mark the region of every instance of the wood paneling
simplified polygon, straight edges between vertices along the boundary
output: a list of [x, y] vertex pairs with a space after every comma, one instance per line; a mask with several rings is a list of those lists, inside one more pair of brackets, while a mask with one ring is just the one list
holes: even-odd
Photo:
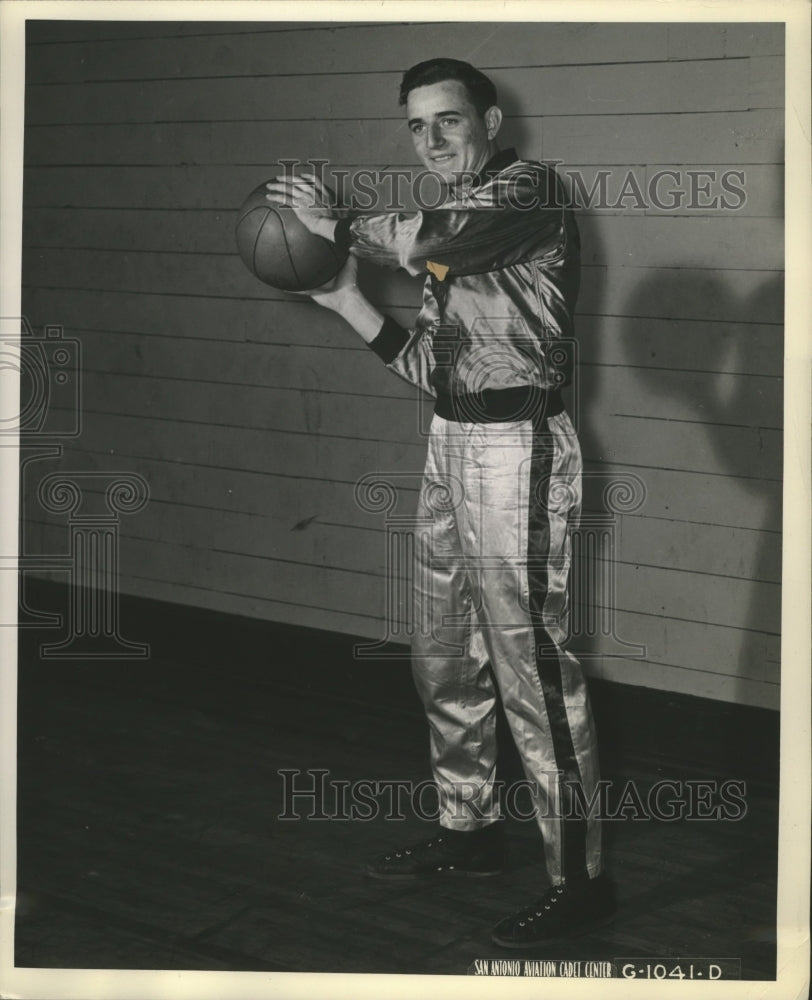
[[[347, 514], [351, 497], [348, 490], [336, 490], [334, 505], [296, 521], [297, 513], [269, 506], [258, 531], [255, 513], [194, 506], [195, 496], [189, 496], [185, 502], [168, 503], [153, 495], [140, 516], [122, 522], [121, 535], [133, 539], [143, 538], [195, 547], [203, 545], [228, 546], [228, 551], [301, 562], [341, 564], [350, 569], [384, 572], [386, 543], [383, 519], [360, 512], [354, 517]], [[759, 530], [638, 516], [623, 520], [617, 537], [615, 563], [699, 573], [723, 579], [779, 584], [781, 555], [777, 531], [771, 535]], [[32, 516], [28, 524], [47, 524], [64, 527], [64, 517], [42, 511]], [[113, 426], [117, 431], [123, 421], [110, 417]], [[54, 544], [59, 545], [59, 536], [53, 536]], [[758, 578], [752, 570], [757, 565]]]
[[[780, 271], [754, 269], [720, 271], [716, 269], [680, 267], [634, 269], [620, 266], [584, 265], [580, 308], [588, 313], [766, 323], [781, 323], [783, 306], [782, 277]], [[290, 301], [293, 295], [265, 286], [249, 273], [236, 254], [177, 254], [24, 248], [24, 286], [38, 288], [82, 288], [155, 294], [260, 299], [267, 302]], [[419, 306], [421, 291], [420, 281], [402, 271], [377, 270], [369, 280], [370, 298], [380, 306]], [[764, 289], [774, 289], [773, 294], [764, 294]]]
[[[294, 344], [223, 343], [214, 339], [190, 345], [186, 337], [144, 337], [131, 333], [79, 332], [83, 353], [84, 406], [97, 411], [102, 401], [112, 402], [127, 379], [138, 379], [138, 391], [151, 392], [154, 382], [189, 383], [180, 402], [191, 401], [230, 384], [266, 391], [268, 405], [277, 392], [306, 391], [316, 397], [347, 394], [391, 398], [410, 402], [409, 410], [416, 410], [414, 388], [398, 379], [394, 381], [374, 354], [362, 349]], [[718, 423], [721, 431], [749, 428], [776, 432], [781, 422], [781, 380], [775, 376], [721, 373], [717, 371], [644, 367], [641, 356], [650, 355], [645, 342], [580, 365], [576, 381], [579, 407], [588, 418], [599, 399], [601, 412], [611, 416], [677, 420], [710, 431]], [[613, 394], [604, 400], [601, 382], [606, 364], [613, 367]], [[653, 436], [692, 432], [690, 427], [662, 427]], [[776, 451], [772, 438], [758, 450]], [[108, 374], [121, 380], [117, 383], [98, 376]], [[398, 439], [382, 429], [383, 439]], [[353, 383], [354, 377], [363, 384], [358, 392]], [[291, 429], [308, 430], [309, 426], [299, 424]], [[268, 426], [263, 416], [255, 426]], [[329, 406], [329, 400], [319, 398], [318, 402]], [[289, 406], [293, 397], [282, 396]], [[113, 342], [118, 353], [109, 353]], [[258, 409], [257, 416], [268, 410]]]
[[783, 115], [773, 110], [756, 110], [672, 115], [666, 127], [662, 116], [638, 115], [555, 117], [544, 120], [541, 157], [561, 159], [565, 162], [592, 162], [597, 149], [601, 150], [604, 162], [613, 164], [685, 162], [724, 163], [780, 163], [782, 154]]
[[[697, 213], [695, 217], [613, 217], [606, 219], [597, 213], [582, 217], [580, 229], [585, 249], [584, 263], [609, 265], [614, 262], [630, 267], [703, 267], [723, 258], [729, 269], [783, 267], [783, 228], [779, 220], [770, 228], [763, 219], [738, 215], [710, 218]], [[78, 214], [78, 208], [32, 208], [26, 212], [24, 240], [31, 249], [81, 249], [114, 251], [234, 254], [234, 213], [211, 210], [140, 209], [136, 212], [106, 207]]]
[[[360, 51], [364, 53], [363, 68], [366, 72], [391, 71], [395, 60], [403, 53], [402, 70], [406, 68], [415, 50], [430, 47], [447, 52], [452, 57], [473, 59], [484, 69], [518, 66], [580, 65], [783, 55], [783, 25], [779, 23], [625, 24], [549, 23], [540, 31], [536, 24], [517, 23], [375, 24], [266, 23], [163, 22], [142, 23], [50, 22], [28, 21], [31, 45], [49, 45], [61, 58], [37, 61], [31, 68], [33, 82], [104, 79], [128, 79], [155, 76], [198, 76], [203, 65], [211, 76], [245, 73], [309, 74], [311, 68], [303, 64], [300, 46], [305, 48], [322, 73], [358, 72]], [[281, 46], [274, 37], [281, 31], [287, 34]]]
[[[609, 205], [586, 205], [580, 215], [585, 264], [577, 319], [580, 365], [572, 404], [586, 461], [585, 507], [597, 508], [608, 475], [634, 472], [645, 484], [644, 506], [619, 518], [616, 560], [619, 635], [647, 646], [647, 660], [587, 659], [592, 675], [732, 701], [777, 705], [782, 454], [783, 190], [782, 182], [783, 24], [383, 24], [35, 21], [28, 23], [23, 308], [34, 327], [58, 322], [82, 343], [84, 433], [51, 469], [139, 471], [151, 485], [148, 511], [122, 521], [122, 589], [205, 607], [379, 637], [383, 629], [384, 518], [360, 510], [352, 497], [355, 480], [374, 470], [414, 472], [403, 491], [404, 508], [413, 503], [425, 446], [426, 407], [331, 314], [261, 284], [244, 270], [233, 249], [234, 213], [248, 190], [273, 173], [279, 157], [326, 158], [336, 170], [413, 164], [413, 150], [396, 101], [399, 73], [431, 49], [476, 62], [497, 81], [506, 113], [505, 138], [527, 156], [556, 160], [565, 179], [578, 172], [587, 191], [606, 169]], [[739, 208], [639, 205], [618, 196], [631, 173], [644, 192], [666, 170], [680, 171], [684, 191], [691, 171], [715, 170], [714, 195], [725, 171], [741, 171], [746, 200]], [[407, 326], [420, 300], [420, 280], [365, 267], [361, 280], [373, 300]], [[65, 522], [46, 518], [32, 497], [26, 541], [46, 553], [66, 544]]]
[[[401, 72], [378, 73], [308, 74], [305, 88], [299, 75], [285, 76], [274, 71], [250, 75], [241, 69], [237, 75], [220, 77], [216, 90], [201, 87], [199, 78], [150, 80], [148, 71], [138, 80], [42, 84], [30, 83], [31, 124], [90, 123], [113, 120], [121, 122], [194, 121], [304, 120], [328, 117], [381, 120], [398, 119], [397, 92]], [[676, 61], [658, 65], [654, 74], [650, 63], [595, 65], [585, 74], [582, 66], [491, 69], [498, 92], [508, 95], [530, 95], [535, 115], [547, 117], [626, 114], [632, 104], [638, 113], [671, 113], [733, 111], [780, 106], [783, 94], [782, 58], [765, 57], [752, 70], [748, 59]]]
[[[324, 160], [347, 169], [363, 166], [374, 168], [413, 163], [411, 140], [400, 118], [381, 120], [280, 121], [131, 124], [114, 120], [109, 125], [77, 126], [72, 141], [64, 143], [65, 126], [44, 126], [30, 130], [26, 192], [33, 205], [79, 204], [88, 207], [115, 207], [236, 209], [250, 188], [277, 172], [279, 159]], [[634, 115], [527, 118], [521, 122], [522, 155], [566, 164], [623, 168], [613, 171], [612, 202], [619, 196], [628, 168], [651, 165], [655, 171], [673, 165], [725, 165], [729, 169], [781, 164], [782, 117], [771, 110], [763, 111], [674, 115], [669, 130], [663, 130], [661, 115]], [[75, 180], [83, 173], [70, 165], [98, 164], [97, 182], [86, 191]], [[157, 174], [146, 166], [167, 168]], [[763, 170], [755, 174], [756, 183], [765, 174]], [[91, 151], [81, 151], [87, 142]]]
[[[215, 341], [231, 346], [241, 343], [278, 344], [305, 347], [338, 348], [364, 354], [368, 352], [343, 322], [327, 311], [318, 311], [319, 323], [312, 322], [316, 307], [306, 299], [274, 303], [272, 311], [262, 300], [222, 300], [185, 296], [159, 296], [118, 291], [52, 290], [40, 288], [27, 296], [28, 318], [35, 328], [60, 321], [69, 336], [77, 336], [94, 352], [92, 336], [99, 335], [101, 344], [112, 334], [135, 334], [141, 337], [171, 337], [186, 341]], [[783, 331], [779, 324], [758, 324], [745, 319], [737, 322], [589, 314], [580, 309], [577, 318], [577, 336], [580, 356], [585, 359], [599, 359], [602, 364], [624, 363], [634, 367], [636, 363], [646, 368], [780, 376], [783, 371], [782, 345]], [[414, 320], [414, 310], [391, 307], [389, 312], [406, 327]]]
[[[347, 544], [334, 544], [313, 563], [307, 562], [308, 543], [296, 541], [297, 558], [285, 559], [275, 553], [235, 552], [219, 547], [230, 542], [208, 538], [187, 546], [172, 540], [133, 539], [125, 535], [121, 540], [121, 558], [124, 565], [143, 560], [151, 579], [193, 585], [202, 580], [216, 582], [216, 589], [308, 604], [314, 598], [318, 604], [349, 614], [374, 613], [381, 618], [385, 612], [385, 576], [381, 562], [386, 547], [377, 545], [373, 565], [352, 569], [343, 555]], [[724, 586], [716, 576], [616, 562], [615, 566], [617, 611], [742, 630], [751, 628], [750, 601], [761, 607], [764, 621], [776, 621], [781, 591], [778, 585], [725, 577]], [[49, 546], [55, 546], [65, 531], [55, 527], [42, 532]], [[269, 498], [268, 513], [277, 513], [273, 497]]]

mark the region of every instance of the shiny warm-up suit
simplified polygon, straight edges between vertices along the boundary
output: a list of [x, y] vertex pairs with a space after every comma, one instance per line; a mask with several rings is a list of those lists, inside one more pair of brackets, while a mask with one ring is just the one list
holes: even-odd
[[572, 375], [572, 318], [579, 284], [579, 239], [572, 213], [563, 207], [554, 172], [543, 164], [520, 160], [512, 150], [497, 154], [465, 190], [439, 209], [406, 214], [385, 213], [340, 221], [335, 238], [363, 260], [427, 275], [422, 308], [412, 331], [388, 319], [371, 345], [393, 371], [436, 397], [417, 519], [425, 543], [416, 543], [415, 602], [417, 618], [430, 626], [416, 629], [412, 649], [414, 678], [428, 718], [433, 773], [440, 791], [441, 826], [462, 831], [479, 829], [497, 819], [494, 785], [496, 758], [495, 680], [527, 778], [544, 841], [547, 870], [553, 883], [601, 871], [600, 826], [577, 802], [590, 802], [598, 780], [597, 748], [587, 689], [578, 661], [564, 649], [568, 631], [567, 585], [572, 530], [577, 526], [581, 502], [581, 454], [575, 432], [558, 393]]

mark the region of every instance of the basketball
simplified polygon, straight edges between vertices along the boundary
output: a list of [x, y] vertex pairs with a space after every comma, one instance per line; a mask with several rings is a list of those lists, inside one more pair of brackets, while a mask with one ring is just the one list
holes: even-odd
[[263, 282], [277, 289], [289, 291], [308, 291], [326, 283], [339, 272], [348, 254], [341, 251], [330, 241], [310, 232], [291, 208], [271, 204], [265, 199], [266, 189], [264, 182], [249, 194], [239, 211], [236, 227], [236, 241], [239, 254], [248, 269]]

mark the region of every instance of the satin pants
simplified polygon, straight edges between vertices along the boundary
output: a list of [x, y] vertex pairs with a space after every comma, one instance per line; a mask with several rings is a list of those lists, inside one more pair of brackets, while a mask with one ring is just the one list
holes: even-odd
[[499, 818], [494, 786], [496, 759], [496, 686], [521, 759], [543, 843], [547, 871], [552, 884], [601, 872], [600, 821], [573, 807], [576, 791], [588, 804], [599, 779], [595, 731], [586, 684], [578, 660], [566, 651], [571, 534], [577, 526], [581, 505], [581, 452], [567, 413], [538, 419], [496, 423], [463, 423], [434, 416], [418, 509], [414, 601], [419, 624], [412, 642], [413, 676], [429, 722], [431, 765], [440, 796], [440, 825], [449, 829], [475, 830]]

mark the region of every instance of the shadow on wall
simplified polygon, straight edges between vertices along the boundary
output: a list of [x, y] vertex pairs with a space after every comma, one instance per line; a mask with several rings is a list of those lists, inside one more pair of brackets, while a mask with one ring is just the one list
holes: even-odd
[[[640, 285], [620, 312], [629, 317], [662, 317], [663, 304], [681, 302], [695, 319], [679, 320], [672, 329], [677, 337], [695, 324], [710, 332], [701, 341], [701, 360], [686, 357], [686, 367], [660, 367], [650, 337], [629, 335], [622, 340], [625, 363], [632, 367], [641, 398], [652, 401], [669, 420], [678, 421], [681, 430], [672, 456], [664, 445], [658, 464], [663, 469], [691, 468], [691, 454], [703, 455], [702, 465], [716, 476], [733, 477], [749, 527], [759, 527], [750, 551], [731, 550], [729, 539], [747, 537], [719, 527], [720, 551], [702, 553], [701, 572], [719, 573], [718, 587], [725, 587], [725, 575], [749, 582], [748, 609], [741, 616], [731, 609], [742, 632], [738, 662], [717, 663], [714, 649], [707, 650], [707, 662], [696, 667], [772, 682], [779, 681], [778, 640], [770, 638], [780, 631], [779, 588], [770, 584], [780, 579], [781, 499], [776, 483], [781, 474], [782, 379], [777, 375], [758, 373], [758, 358], [767, 354], [776, 361], [770, 370], [779, 371], [783, 349], [783, 276], [778, 272], [743, 299], [731, 292], [722, 273], [709, 271], [704, 274], [678, 269], [657, 272]], [[720, 483], [719, 498], [706, 494], [683, 498], [683, 503], [696, 501], [696, 512], [682, 519], [712, 525], [736, 525], [730, 509], [730, 484]], [[593, 418], [584, 438], [600, 454], [611, 450], [600, 446], [601, 431]], [[656, 434], [658, 421], [639, 420], [641, 433]], [[733, 697], [749, 700], [740, 690]], [[692, 338], [685, 351], [694, 350]], [[729, 318], [734, 322], [707, 322]]]

